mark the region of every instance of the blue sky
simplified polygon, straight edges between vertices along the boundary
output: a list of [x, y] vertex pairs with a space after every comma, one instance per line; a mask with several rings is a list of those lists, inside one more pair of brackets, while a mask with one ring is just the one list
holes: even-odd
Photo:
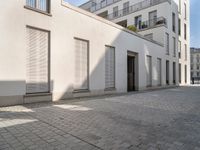
[[190, 32], [191, 36], [191, 47], [196, 47], [200, 48], [200, 9], [199, 11], [200, 7], [200, 0], [191, 0], [190, 9], [191, 13], [190, 11], [190, 17], [191, 21], [190, 19], [191, 23], [190, 26], [191, 34]]
[[[191, 25], [190, 23], [191, 36], [190, 34], [191, 38], [191, 47], [195, 47], [200, 48], [200, 9], [199, 11], [200, 7], [200, 0], [190, 0], [191, 4], [190, 9], [191, 12], [190, 13]], [[65, 0], [68, 2], [74, 5], [79, 5], [87, 1], [88, 0]]]

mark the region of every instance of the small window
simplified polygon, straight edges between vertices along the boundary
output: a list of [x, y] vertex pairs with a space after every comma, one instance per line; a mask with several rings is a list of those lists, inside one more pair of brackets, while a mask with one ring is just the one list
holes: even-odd
[[50, 0], [26, 0], [26, 6], [29, 7], [34, 8], [34, 9], [48, 13], [50, 13]]

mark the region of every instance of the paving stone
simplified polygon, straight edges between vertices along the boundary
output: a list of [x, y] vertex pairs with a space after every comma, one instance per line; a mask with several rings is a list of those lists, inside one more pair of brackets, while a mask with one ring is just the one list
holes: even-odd
[[44, 103], [32, 104], [21, 106], [8, 107], [0, 108], [0, 150], [5, 149], [14, 149], [18, 150], [25, 149], [31, 149], [44, 150], [48, 149], [71, 150], [126, 150], [190, 150], [196, 150], [200, 149], [200, 108], [200, 93], [199, 95], [200, 87], [181, 87], [179, 88], [168, 89], [155, 91], [145, 92], [134, 94], [131, 93], [119, 96], [106, 96], [98, 98], [89, 98], [82, 101], [80, 100], [70, 101], [61, 101], [57, 103]]

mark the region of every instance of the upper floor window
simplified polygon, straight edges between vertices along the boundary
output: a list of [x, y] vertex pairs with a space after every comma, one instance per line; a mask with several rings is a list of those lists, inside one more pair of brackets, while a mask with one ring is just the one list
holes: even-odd
[[165, 41], [166, 39], [165, 44], [166, 50], [166, 54], [169, 55], [169, 35], [170, 34], [166, 33], [166, 36]]
[[176, 56], [176, 39], [177, 38], [173, 37], [173, 52], [175, 58]]
[[175, 23], [176, 25], [175, 21], [176, 23], [175, 19], [176, 21], [175, 17], [175, 13], [172, 13], [172, 29], [174, 33], [176, 29], [175, 28]]
[[181, 19], [179, 17], [178, 22], [178, 33], [180, 37], [181, 34]]
[[187, 19], [187, 10], [186, 3], [184, 3], [184, 18]]
[[199, 64], [200, 61], [200, 59], [199, 55], [197, 55], [196, 60]]
[[179, 12], [181, 15], [181, 0], [179, 0]]
[[191, 55], [191, 63], [193, 63], [194, 59], [193, 55]]
[[180, 59], [181, 57], [181, 41], [178, 41], [178, 53]]
[[184, 25], [184, 38], [186, 41], [187, 37], [187, 27], [185, 23]]
[[185, 43], [185, 60], [187, 60], [187, 45]]
[[136, 16], [135, 19], [135, 27], [138, 27], [136, 28], [141, 29], [142, 25], [141, 27], [142, 23], [142, 16], [140, 15], [141, 16]]
[[113, 8], [113, 17], [118, 17], [118, 6], [117, 6]]
[[129, 2], [127, 2], [123, 4], [123, 15], [127, 15], [129, 12]]
[[26, 6], [39, 10], [47, 13], [50, 13], [50, 0], [26, 0]]

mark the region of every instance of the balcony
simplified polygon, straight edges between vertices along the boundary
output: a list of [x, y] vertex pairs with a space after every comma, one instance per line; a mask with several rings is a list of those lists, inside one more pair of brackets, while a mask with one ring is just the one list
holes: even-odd
[[[167, 2], [171, 3], [171, 0], [146, 0], [135, 4], [131, 6], [120, 10], [107, 15], [108, 16], [105, 16], [106, 19], [111, 20], [118, 19], [116, 18], [122, 17], [135, 12], [138, 11], [139, 11], [146, 8], [157, 5], [158, 4], [165, 2]], [[116, 2], [116, 1], [120, 1], [118, 0], [112, 0]], [[91, 11], [93, 12], [96, 10]], [[104, 6], [105, 7], [108, 5]], [[100, 7], [99, 9], [101, 9]]]
[[101, 3], [98, 3], [92, 2], [92, 6], [90, 10], [92, 12], [94, 12], [108, 6], [114, 3], [121, 1], [122, 0], [102, 0]]
[[167, 26], [167, 21], [164, 17], [160, 17], [158, 18], [157, 18], [150, 20], [142, 22], [140, 22], [137, 24], [135, 24], [135, 26], [137, 29], [139, 31], [151, 28], [155, 28], [154, 27], [163, 25]]

